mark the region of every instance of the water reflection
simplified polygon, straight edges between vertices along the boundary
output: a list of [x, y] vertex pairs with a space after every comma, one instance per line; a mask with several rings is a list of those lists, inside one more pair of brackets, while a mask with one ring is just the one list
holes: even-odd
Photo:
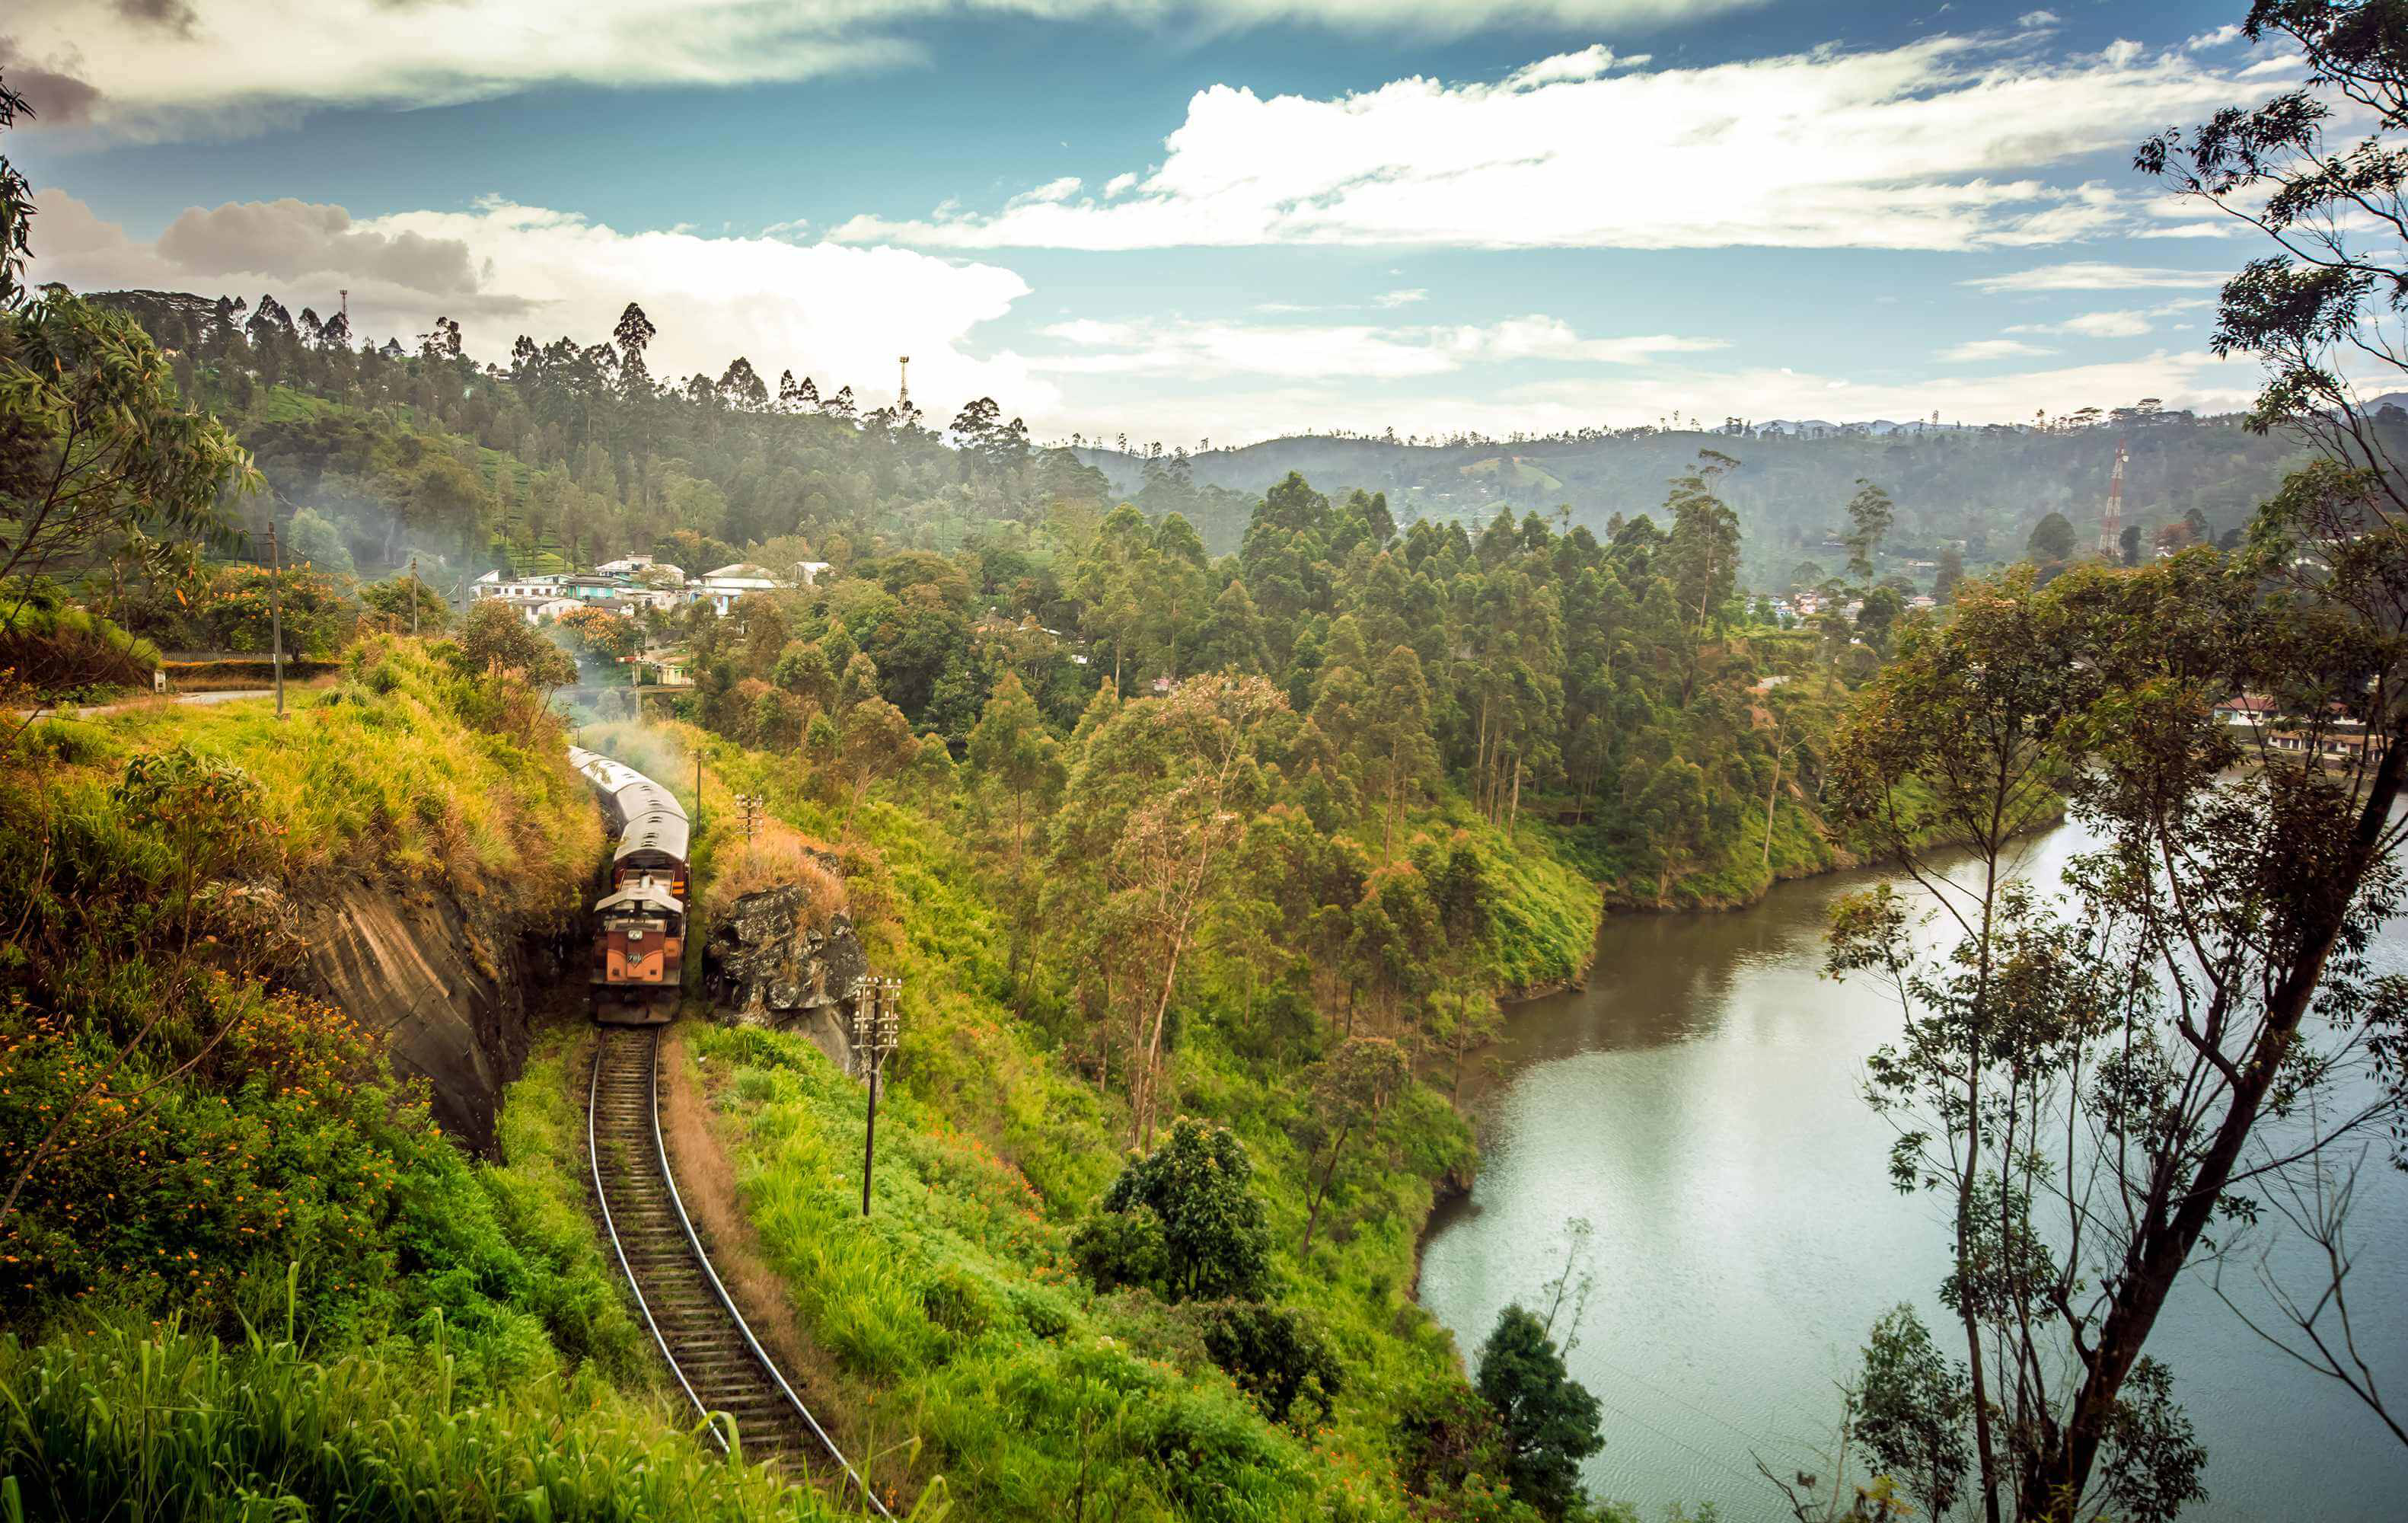
[[[1820, 980], [1821, 933], [1833, 899], [1879, 879], [1854, 873], [1786, 885], [1753, 910], [1721, 915], [1613, 918], [1601, 928], [1590, 987], [1522, 1006], [1487, 1070], [1468, 1082], [1485, 1152], [1474, 1191], [1441, 1211], [1425, 1255], [1421, 1299], [1471, 1351], [1507, 1301], [1530, 1299], [1559, 1268], [1563, 1223], [1578, 1215], [1594, 1222], [1598, 1289], [1572, 1367], [1607, 1406], [1607, 1449], [1587, 1466], [1591, 1487], [1659, 1515], [1667, 1502], [1713, 1501], [1732, 1523], [1787, 1516], [1751, 1458], [1825, 1471], [1812, 1448], [1830, 1432], [1834, 1384], [1853, 1368], [1866, 1328], [1886, 1307], [1909, 1300], [1938, 1322], [1932, 1293], [1946, 1267], [1939, 1204], [1889, 1190], [1884, 1166], [1891, 1133], [1857, 1099], [1864, 1056], [1897, 1032], [1898, 1013], [1866, 985]], [[2180, 1290], [2151, 1347], [2177, 1370], [2180, 1393], [2210, 1451], [2211, 1502], [2191, 1515], [2216, 1523], [2306, 1516], [2349, 1521], [2395, 1517], [2408, 1458], [2349, 1397], [2258, 1343], [2200, 1283]], [[2357, 1234], [2364, 1248], [2351, 1293], [2397, 1380], [2408, 1367], [2408, 1182], [2370, 1169]], [[2081, 838], [2063, 828], [2028, 843], [2022, 867], [2036, 882], [2054, 883]], [[2408, 938], [2395, 927], [2386, 952], [2401, 958]]]

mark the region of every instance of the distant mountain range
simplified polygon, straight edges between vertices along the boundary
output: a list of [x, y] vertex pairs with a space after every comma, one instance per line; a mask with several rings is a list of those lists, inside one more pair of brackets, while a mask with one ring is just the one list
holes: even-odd
[[1612, 516], [1651, 513], [1662, 524], [1669, 481], [1692, 470], [1702, 449], [1741, 461], [1714, 488], [1742, 518], [1749, 581], [1779, 585], [1803, 559], [1836, 569], [1836, 540], [1859, 481], [1874, 481], [1891, 494], [1899, 510], [1889, 546], [1901, 560], [1928, 561], [1953, 543], [1974, 568], [2022, 557], [2028, 534], [2047, 513], [2063, 512], [2086, 546], [2096, 536], [2119, 441], [2129, 448], [2123, 519], [2150, 532], [2198, 509], [2215, 534], [2245, 521], [2306, 453], [2292, 438], [2250, 433], [2235, 419], [2164, 413], [2083, 429], [1976, 428], [1887, 420], [1850, 425], [1808, 419], [1756, 425], [1755, 432], [1667, 431], [1524, 440], [1412, 444], [1383, 438], [1293, 436], [1187, 457], [1193, 489], [1148, 485], [1148, 462], [1140, 454], [1086, 448], [1076, 453], [1152, 513], [1177, 510], [1190, 517], [1215, 554], [1237, 549], [1252, 503], [1291, 471], [1331, 496], [1355, 489], [1384, 493], [1399, 524], [1422, 517], [1479, 525], [1502, 511], [1568, 516], [1602, 535]]

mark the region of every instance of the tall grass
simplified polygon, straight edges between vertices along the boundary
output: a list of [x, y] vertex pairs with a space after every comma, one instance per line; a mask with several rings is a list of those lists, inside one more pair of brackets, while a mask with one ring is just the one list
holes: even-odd
[[236, 1345], [166, 1326], [108, 1322], [36, 1345], [0, 1338], [0, 1501], [9, 1518], [136, 1523], [164, 1518], [248, 1523], [326, 1516], [362, 1523], [690, 1519], [699, 1523], [832, 1519], [843, 1516], [827, 1498], [754, 1467], [725, 1463], [592, 1374], [517, 1386], [483, 1401], [465, 1401], [454, 1387], [455, 1361], [439, 1344], [313, 1357], [292, 1341], [256, 1332]]
[[300, 697], [281, 722], [266, 699], [206, 706], [150, 706], [109, 715], [102, 723], [116, 743], [131, 751], [179, 745], [237, 766], [262, 785], [291, 877], [325, 866], [368, 867], [466, 892], [501, 890], [527, 908], [569, 913], [600, 850], [600, 822], [586, 786], [565, 763], [565, 734], [549, 719], [514, 711], [515, 699], [447, 665], [428, 643], [379, 635], [350, 649], [336, 687]]

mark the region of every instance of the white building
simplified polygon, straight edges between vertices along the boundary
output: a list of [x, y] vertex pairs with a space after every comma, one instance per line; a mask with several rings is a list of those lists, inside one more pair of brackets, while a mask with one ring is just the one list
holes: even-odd
[[746, 595], [779, 590], [792, 586], [793, 582], [776, 577], [761, 567], [748, 563], [734, 563], [705, 573], [698, 579], [688, 582], [686, 590], [690, 598], [710, 602], [717, 614], [724, 617], [738, 599]]
[[472, 598], [497, 596], [512, 598], [552, 598], [560, 596], [563, 579], [558, 575], [538, 575], [503, 580], [500, 571], [484, 572], [471, 586]]
[[595, 569], [597, 574], [608, 576], [631, 576], [652, 566], [655, 558], [648, 554], [623, 557], [598, 566]]

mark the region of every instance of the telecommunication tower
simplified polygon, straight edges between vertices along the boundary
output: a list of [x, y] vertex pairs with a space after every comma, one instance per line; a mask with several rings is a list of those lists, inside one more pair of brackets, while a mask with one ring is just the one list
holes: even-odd
[[2117, 453], [2112, 472], [2107, 501], [2102, 519], [2097, 548], [2100, 554], [2112, 558], [2120, 555], [2124, 477], [2128, 451], [2126, 441], [2119, 440]]
[[910, 356], [903, 355], [898, 358], [899, 372], [898, 395], [897, 411], [909, 410], [908, 371]]

